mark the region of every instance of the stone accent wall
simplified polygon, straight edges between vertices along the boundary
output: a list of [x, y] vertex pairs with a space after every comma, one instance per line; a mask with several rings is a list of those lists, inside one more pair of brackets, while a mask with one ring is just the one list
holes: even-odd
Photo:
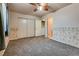
[[54, 28], [54, 33], [53, 40], [54, 40], [64, 43], [74, 46], [79, 48], [79, 27], [56, 27], [58, 28]]

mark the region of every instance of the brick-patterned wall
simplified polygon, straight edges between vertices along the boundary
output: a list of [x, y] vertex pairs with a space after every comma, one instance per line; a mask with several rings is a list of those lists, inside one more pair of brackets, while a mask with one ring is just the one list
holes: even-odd
[[53, 32], [54, 30], [54, 33], [53, 40], [59, 41], [60, 42], [68, 44], [79, 48], [79, 27], [56, 27], [58, 28], [54, 28]]

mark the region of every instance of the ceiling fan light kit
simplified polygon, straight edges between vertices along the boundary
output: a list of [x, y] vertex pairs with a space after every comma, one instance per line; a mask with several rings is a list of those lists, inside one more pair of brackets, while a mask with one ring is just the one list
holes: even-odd
[[29, 4], [33, 5], [34, 9], [34, 11], [39, 11], [37, 10], [43, 11], [41, 10], [46, 11], [48, 11], [48, 4], [46, 3], [31, 3]]

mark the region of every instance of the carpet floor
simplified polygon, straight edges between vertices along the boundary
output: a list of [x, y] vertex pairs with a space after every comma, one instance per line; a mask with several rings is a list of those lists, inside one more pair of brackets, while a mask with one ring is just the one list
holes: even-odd
[[49, 39], [46, 38], [42, 36], [38, 37], [34, 37], [30, 38], [21, 39], [10, 41], [8, 47], [7, 47], [5, 52], [4, 55], [5, 56], [79, 56], [79, 48], [76, 48], [62, 43]]

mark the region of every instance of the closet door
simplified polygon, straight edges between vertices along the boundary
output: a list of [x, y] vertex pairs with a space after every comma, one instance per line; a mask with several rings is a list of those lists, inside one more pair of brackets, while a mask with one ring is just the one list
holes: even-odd
[[23, 38], [28, 37], [28, 20], [24, 19], [19, 19], [18, 22], [18, 33], [17, 34], [18, 38]]
[[32, 19], [30, 20], [29, 18], [28, 23], [28, 37], [30, 37], [34, 36], [35, 28], [34, 24], [34, 20]]
[[17, 33], [17, 37], [19, 38], [32, 37], [34, 36], [35, 29], [33, 28], [35, 28], [34, 24], [34, 20], [26, 19], [20, 19], [18, 20]]

